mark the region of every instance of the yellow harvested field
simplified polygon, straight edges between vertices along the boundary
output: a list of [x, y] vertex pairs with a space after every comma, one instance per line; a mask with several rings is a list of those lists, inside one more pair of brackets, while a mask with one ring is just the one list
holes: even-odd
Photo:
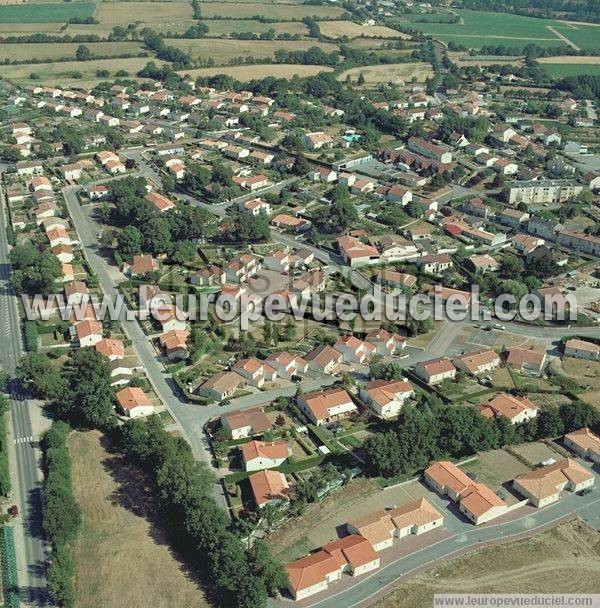
[[[16, 60], [20, 61], [30, 59], [46, 59], [50, 60], [74, 57], [77, 49], [80, 45], [77, 43], [60, 43], [44, 44], [40, 43], [30, 44], [17, 43], [13, 44], [4, 44], [0, 45], [0, 61], [5, 59]], [[127, 54], [136, 54], [142, 51], [140, 43], [134, 42], [103, 42], [99, 43], [86, 43], [85, 46], [88, 47], [92, 54], [96, 56], [111, 57]], [[74, 62], [71, 68], [79, 70], [81, 65], [79, 62]], [[4, 66], [0, 66], [1, 71]]]
[[328, 37], [335, 38], [339, 38], [346, 35], [348, 38], [365, 37], [408, 38], [409, 36], [398, 31], [385, 26], [366, 26], [360, 25], [351, 21], [326, 21], [319, 24], [322, 34]]
[[525, 539], [485, 548], [441, 565], [433, 570], [418, 574], [387, 597], [374, 604], [372, 608], [420, 608], [433, 605], [433, 594], [441, 593], [600, 593], [600, 533], [580, 520], [576, 519]]
[[577, 64], [596, 65], [600, 65], [600, 56], [552, 56], [550, 57], [543, 57], [536, 59], [539, 63], [556, 64]]
[[299, 21], [284, 21], [272, 23], [264, 23], [256, 20], [246, 19], [233, 19], [221, 20], [215, 19], [202, 21], [209, 29], [209, 35], [213, 36], [228, 35], [235, 33], [250, 32], [260, 34], [272, 28], [278, 34], [285, 33], [295, 35], [306, 36], [308, 32], [305, 24]]
[[[93, 60], [84, 62], [59, 62], [34, 64], [0, 65], [0, 76], [10, 80], [28, 80], [30, 74], [34, 73], [40, 76], [35, 82], [57, 84], [56, 78], [67, 79], [74, 87], [79, 83], [83, 86], [82, 80], [96, 79], [96, 70], [109, 70], [112, 75], [118, 70], [125, 70], [132, 76], [149, 62], [149, 57], [137, 58]], [[73, 79], [71, 75], [74, 71], [82, 74], [82, 79]], [[163, 61], [153, 59], [157, 65], [163, 65]]]
[[172, 2], [103, 2], [99, 4], [94, 17], [99, 20], [101, 24], [116, 25], [125, 25], [139, 21], [146, 23], [157, 23], [167, 25], [180, 21], [193, 19], [193, 13], [191, 3], [178, 1]]
[[254, 79], [259, 79], [268, 77], [283, 78], [291, 78], [295, 75], [302, 77], [312, 76], [318, 73], [332, 71], [332, 68], [324, 66], [292, 64], [270, 64], [266, 65], [256, 65], [232, 66], [213, 68], [202, 68], [179, 72], [181, 75], [188, 74], [194, 77], [207, 77], [214, 76], [218, 74], [224, 74], [241, 81], [248, 81]]
[[166, 534], [157, 516], [158, 510], [155, 499], [138, 469], [126, 462], [123, 457], [106, 449], [103, 437], [97, 432], [71, 434], [69, 443], [73, 464], [73, 483], [75, 497], [82, 510], [83, 518], [82, 532], [74, 547], [74, 561], [76, 569], [76, 607], [89, 608], [126, 606], [130, 608], [145, 608], [150, 605], [156, 608], [207, 608], [209, 604], [188, 570], [173, 554]]
[[415, 63], [408, 63], [388, 64], [372, 66], [364, 66], [350, 69], [343, 72], [338, 76], [338, 80], [345, 80], [349, 74], [353, 81], [357, 80], [360, 74], [363, 74], [366, 86], [389, 82], [396, 83], [409, 83], [414, 77], [418, 83], [424, 81], [429, 77], [433, 75], [431, 64], [420, 62]]
[[278, 20], [284, 21], [292, 19], [301, 19], [307, 16], [316, 16], [324, 18], [332, 18], [339, 17], [345, 12], [341, 8], [329, 6], [292, 4], [276, 4], [244, 3], [239, 4], [228, 2], [209, 2], [201, 4], [202, 16], [209, 18], [216, 17], [247, 18], [251, 18], [255, 16], [262, 16]]
[[187, 39], [165, 39], [165, 43], [190, 53], [193, 58], [212, 58], [217, 63], [226, 63], [233, 58], [244, 57], [253, 57], [257, 59], [265, 59], [272, 58], [276, 50], [281, 49], [287, 51], [298, 51], [305, 50], [310, 46], [318, 46], [326, 53], [332, 52], [338, 49], [336, 45], [328, 43], [315, 43], [303, 41], [251, 41], [228, 39], [197, 39], [193, 40]]

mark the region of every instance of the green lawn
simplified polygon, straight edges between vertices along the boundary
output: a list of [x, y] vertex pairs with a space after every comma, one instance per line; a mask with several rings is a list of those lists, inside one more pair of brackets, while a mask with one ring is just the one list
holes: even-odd
[[495, 46], [520, 47], [533, 43], [539, 46], [548, 47], [564, 46], [565, 44], [548, 26], [555, 28], [579, 47], [588, 49], [600, 47], [600, 29], [592, 26], [575, 26], [575, 29], [553, 20], [502, 13], [468, 10], [456, 10], [463, 22], [454, 24], [444, 23], [411, 23], [410, 27], [431, 35], [446, 43], [452, 41], [474, 48], [491, 45]]
[[84, 18], [91, 17], [95, 11], [96, 5], [90, 2], [78, 2], [76, 3], [31, 4], [9, 5], [0, 5], [0, 23], [61, 23], [66, 22], [73, 17]]
[[560, 78], [568, 76], [587, 75], [587, 74], [594, 75], [600, 75], [600, 64], [596, 65], [590, 64], [540, 64], [544, 70], [546, 72], [551, 76]]

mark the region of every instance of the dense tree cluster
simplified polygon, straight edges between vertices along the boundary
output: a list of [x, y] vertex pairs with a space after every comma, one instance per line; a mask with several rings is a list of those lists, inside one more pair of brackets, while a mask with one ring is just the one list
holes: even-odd
[[475, 407], [463, 406], [442, 406], [440, 399], [425, 397], [414, 407], [405, 408], [397, 422], [390, 425], [388, 430], [367, 440], [364, 445], [368, 465], [374, 474], [390, 477], [414, 473], [426, 467], [434, 460], [445, 458], [461, 458], [482, 451], [496, 449], [506, 445], [548, 437], [555, 437], [586, 426], [592, 426], [600, 422], [600, 416], [594, 408], [578, 400], [557, 409], [542, 409], [536, 419], [514, 426], [507, 418], [501, 417], [490, 419], [484, 418]]
[[286, 582], [285, 574], [262, 543], [256, 541], [251, 549], [246, 549], [239, 536], [230, 529], [230, 522], [225, 511], [218, 507], [210, 494], [214, 481], [208, 468], [195, 460], [188, 444], [181, 438], [167, 433], [158, 417], [152, 417], [145, 421], [129, 420], [122, 428], [120, 444], [127, 458], [142, 468], [156, 487], [160, 507], [176, 543], [184, 548], [211, 587], [219, 604], [231, 608], [260, 608], [266, 605], [268, 595], [273, 594]]
[[60, 260], [49, 251], [45, 249], [38, 249], [31, 241], [23, 244], [16, 245], [11, 251], [9, 256], [12, 267], [10, 282], [17, 293], [26, 293], [31, 295], [52, 293], [55, 289], [56, 282], [62, 275]]

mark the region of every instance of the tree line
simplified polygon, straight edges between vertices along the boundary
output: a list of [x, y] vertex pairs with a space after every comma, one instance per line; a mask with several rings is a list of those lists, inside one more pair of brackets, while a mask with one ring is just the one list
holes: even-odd
[[53, 601], [63, 608], [75, 606], [75, 567], [73, 557], [73, 544], [77, 537], [81, 526], [81, 511], [73, 493], [71, 470], [71, 460], [67, 442], [71, 428], [65, 421], [56, 421], [43, 438], [42, 445], [45, 470], [43, 527], [52, 545], [52, 559], [47, 575], [48, 591]]
[[420, 396], [417, 406], [404, 408], [398, 420], [388, 425], [387, 430], [367, 440], [364, 445], [368, 467], [374, 475], [389, 477], [413, 474], [427, 467], [432, 461], [447, 458], [456, 459], [513, 444], [558, 436], [586, 426], [590, 427], [600, 423], [600, 414], [591, 406], [581, 401], [576, 400], [559, 408], [541, 410], [537, 417], [522, 424], [514, 425], [504, 416], [488, 419], [482, 416], [476, 408], [468, 406], [443, 406], [440, 398], [430, 395]]

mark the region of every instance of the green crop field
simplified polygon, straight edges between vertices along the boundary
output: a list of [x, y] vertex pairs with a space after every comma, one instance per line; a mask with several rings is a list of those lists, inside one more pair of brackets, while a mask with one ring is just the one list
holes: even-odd
[[264, 23], [256, 20], [246, 19], [228, 19], [226, 20], [206, 20], [202, 21], [209, 29], [209, 35], [213, 36], [226, 35], [233, 33], [245, 33], [247, 32], [259, 34], [267, 31], [273, 28], [277, 34], [285, 33], [306, 36], [308, 31], [304, 23], [285, 21], [273, 23]]
[[568, 76], [587, 75], [600, 75], [600, 65], [584, 64], [543, 64], [542, 67], [550, 76], [560, 78]]
[[0, 23], [63, 23], [68, 21], [71, 17], [84, 18], [91, 17], [96, 7], [95, 3], [83, 2], [71, 3], [35, 4], [5, 5], [0, 5]]
[[564, 46], [568, 44], [549, 28], [553, 28], [581, 48], [600, 48], [600, 28], [578, 25], [570, 26], [562, 22], [551, 20], [510, 14], [468, 10], [455, 10], [461, 19], [461, 23], [409, 23], [411, 27], [433, 36], [447, 43], [451, 41], [473, 48], [479, 48], [490, 45], [495, 46], [522, 47], [532, 43], [544, 47]]

